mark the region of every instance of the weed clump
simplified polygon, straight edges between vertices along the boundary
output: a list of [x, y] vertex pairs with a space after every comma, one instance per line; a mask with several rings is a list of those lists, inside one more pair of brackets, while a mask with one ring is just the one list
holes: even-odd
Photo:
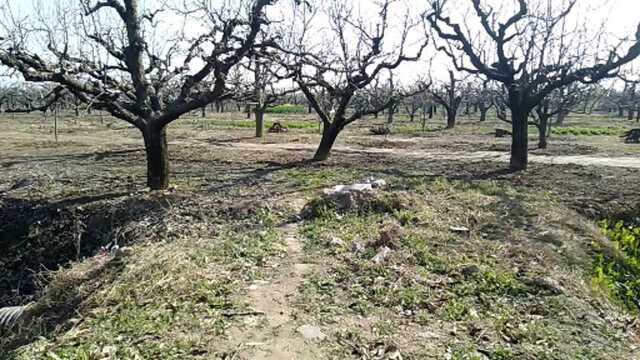
[[631, 310], [637, 312], [640, 308], [640, 226], [626, 224], [622, 221], [614, 222], [603, 220], [599, 224], [602, 231], [611, 242], [611, 247], [607, 248], [601, 244], [596, 244], [595, 248], [597, 253], [594, 267], [596, 284], [604, 288], [614, 296], [619, 299]]
[[333, 214], [343, 214], [352, 213], [362, 215], [377, 213], [393, 213], [399, 211], [410, 209], [415, 200], [409, 194], [402, 192], [357, 191], [350, 191], [331, 194], [325, 194], [321, 197], [313, 200], [305, 206], [302, 212], [303, 217], [309, 219], [324, 217]]

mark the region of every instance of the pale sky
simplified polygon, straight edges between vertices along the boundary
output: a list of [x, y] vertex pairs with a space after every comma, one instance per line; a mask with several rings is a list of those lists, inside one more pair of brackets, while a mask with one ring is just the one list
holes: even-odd
[[[578, 0], [579, 7], [573, 11], [573, 19], [580, 22], [585, 22], [597, 29], [604, 22], [606, 31], [615, 37], [632, 36], [640, 20], [640, 0]], [[409, 82], [419, 76], [426, 76], [428, 72], [428, 63], [435, 56], [433, 61], [434, 67], [431, 72], [432, 77], [439, 78], [446, 73], [445, 68], [449, 67], [449, 61], [441, 55], [435, 55], [435, 50], [431, 49], [425, 53], [422, 62], [404, 64], [398, 71], [397, 78], [403, 82]], [[49, 6], [62, 3], [69, 4], [78, 0], [5, 0], [15, 10], [16, 15], [28, 17], [33, 14], [32, 10], [37, 3]], [[428, 1], [424, 0], [402, 0], [402, 9], [392, 14], [395, 21], [402, 21], [407, 8], [411, 11], [413, 16], [418, 15], [427, 8]], [[468, 10], [470, 0], [449, 0], [449, 9], [453, 18], [462, 19]], [[365, 14], [375, 8], [376, 0], [352, 0], [360, 10], [360, 12]], [[490, 4], [494, 6], [507, 6], [515, 0], [486, 0], [484, 4]], [[162, 0], [142, 0], [142, 4], [151, 8]], [[311, 2], [322, 7], [323, 1], [317, 0]], [[238, 0], [222, 0], [216, 3], [226, 3]], [[553, 0], [553, 4], [560, 4], [564, 0]], [[291, 0], [281, 0], [282, 5], [287, 3]], [[393, 41], [393, 36], [389, 36], [390, 41]], [[322, 27], [323, 23], [315, 26]], [[635, 62], [640, 64], [640, 60]]]

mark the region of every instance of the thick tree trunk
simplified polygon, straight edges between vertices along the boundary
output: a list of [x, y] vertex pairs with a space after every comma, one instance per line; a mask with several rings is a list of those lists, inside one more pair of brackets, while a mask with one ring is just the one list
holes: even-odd
[[624, 108], [622, 106], [618, 106], [618, 117], [624, 117]]
[[342, 128], [335, 122], [328, 126], [325, 125], [323, 130], [322, 137], [320, 144], [315, 154], [313, 159], [316, 161], [323, 161], [327, 159], [330, 155], [331, 150], [336, 140], [338, 135]]
[[258, 138], [262, 138], [263, 137], [264, 129], [264, 109], [257, 107], [256, 106], [255, 111], [256, 131], [256, 135], [254, 135]]
[[630, 120], [634, 120], [635, 114], [634, 109], [629, 109], [628, 111], [628, 115], [627, 119]]
[[540, 122], [537, 127], [538, 127], [539, 137], [538, 148], [541, 149], [546, 149], [547, 147], [547, 138], [548, 122], [548, 118], [544, 117], [540, 118]]
[[528, 114], [520, 109], [512, 109], [512, 142], [511, 149], [510, 170], [515, 171], [526, 170], [528, 162]]
[[149, 126], [143, 133], [144, 140], [147, 159], [147, 186], [152, 190], [162, 190], [167, 188], [169, 184], [169, 166], [168, 149], [165, 129]]
[[456, 111], [455, 111], [452, 109], [446, 109], [447, 120], [447, 124], [446, 129], [452, 129], [455, 127], [456, 121]]
[[429, 107], [429, 119], [433, 119], [433, 115], [434, 117], [436, 107], [432, 105], [432, 106]]

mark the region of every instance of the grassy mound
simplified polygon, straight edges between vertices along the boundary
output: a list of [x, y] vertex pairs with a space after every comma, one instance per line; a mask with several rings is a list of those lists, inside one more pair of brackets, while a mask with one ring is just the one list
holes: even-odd
[[[613, 300], [591, 285], [593, 274], [592, 244], [606, 242], [593, 224], [544, 195], [525, 193], [489, 182], [471, 184], [438, 180], [413, 187], [417, 198], [410, 208], [387, 212], [323, 212], [308, 222], [304, 230], [307, 249], [327, 270], [309, 277], [297, 302], [317, 319], [335, 329], [334, 339], [324, 350], [336, 358], [367, 358], [375, 353], [400, 354], [406, 359], [589, 359], [634, 358], [635, 331], [629, 327], [629, 318]], [[396, 229], [389, 242], [389, 227]]]

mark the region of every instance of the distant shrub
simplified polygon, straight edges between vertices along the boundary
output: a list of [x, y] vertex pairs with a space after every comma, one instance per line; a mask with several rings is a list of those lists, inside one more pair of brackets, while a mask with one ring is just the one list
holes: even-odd
[[599, 225], [604, 234], [609, 238], [612, 243], [613, 249], [606, 249], [602, 246], [596, 246], [597, 253], [595, 263], [595, 280], [597, 284], [604, 287], [623, 302], [627, 307], [636, 311], [640, 309], [640, 225], [627, 225], [623, 221], [613, 222], [604, 219]]
[[287, 104], [284, 104], [269, 108], [268, 108], [265, 113], [280, 114], [304, 113], [308, 110], [305, 106], [301, 105], [299, 105]]

